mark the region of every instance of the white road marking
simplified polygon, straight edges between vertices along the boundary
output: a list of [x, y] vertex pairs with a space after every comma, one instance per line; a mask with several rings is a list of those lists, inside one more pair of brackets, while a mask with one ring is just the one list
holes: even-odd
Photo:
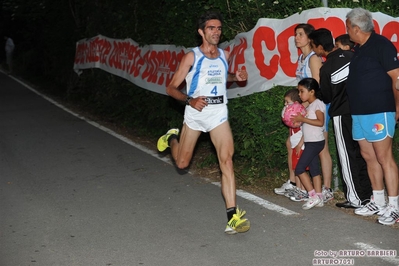
[[23, 82], [12, 76], [8, 76], [13, 79], [27, 88], [38, 95], [50, 102], [56, 106], [69, 113], [76, 117], [81, 119], [107, 133], [125, 142], [130, 145], [135, 147], [148, 154], [158, 158], [164, 162], [172, 164], [170, 160], [166, 157], [160, 157], [158, 153], [151, 150], [141, 145], [136, 143], [125, 137], [101, 125], [82, 116], [74, 112], [45, 95], [42, 94], [30, 86]]
[[[173, 165], [172, 161], [167, 157], [161, 157], [158, 152], [155, 152], [141, 145], [136, 143], [129, 139], [111, 130], [74, 112], [50, 98], [42, 94], [30, 86], [16, 78], [12, 76], [8, 76], [13, 79], [33, 92], [50, 102], [56, 106], [78, 118], [79, 118], [107, 133], [142, 151], [159, 159], [169, 164]], [[290, 210], [263, 199], [252, 194], [241, 190], [237, 190], [236, 195], [253, 202], [265, 208], [279, 213], [285, 215], [298, 215], [300, 214]], [[220, 182], [211, 182], [215, 185], [220, 186]]]
[[[236, 192], [237, 196], [239, 196], [243, 198], [253, 202], [267, 209], [278, 212], [279, 213], [285, 215], [298, 215], [300, 214], [268, 201], [252, 194], [242, 190], [237, 190]], [[211, 183], [220, 187], [221, 186], [220, 182], [213, 182]]]
[[[354, 243], [354, 245], [360, 249], [367, 251], [386, 251], [376, 246], [360, 242]], [[399, 258], [397, 258], [397, 254], [396, 255], [396, 257], [382, 256], [377, 256], [373, 258], [379, 258], [386, 262], [391, 264], [394, 265], [399, 265]], [[396, 254], [397, 253], [396, 250], [394, 250], [395, 252]]]

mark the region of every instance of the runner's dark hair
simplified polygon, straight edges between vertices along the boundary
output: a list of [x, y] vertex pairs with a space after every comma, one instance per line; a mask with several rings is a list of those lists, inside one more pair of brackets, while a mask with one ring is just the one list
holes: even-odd
[[197, 29], [205, 30], [205, 25], [207, 21], [215, 19], [220, 21], [223, 25], [223, 20], [222, 16], [219, 12], [215, 11], [208, 11], [199, 17], [197, 24]]

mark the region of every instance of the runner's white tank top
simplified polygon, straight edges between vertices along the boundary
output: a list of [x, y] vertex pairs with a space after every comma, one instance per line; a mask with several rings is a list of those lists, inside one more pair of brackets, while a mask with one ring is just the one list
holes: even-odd
[[216, 58], [209, 58], [204, 55], [198, 47], [191, 50], [194, 54], [194, 62], [192, 67], [187, 75], [185, 79], [186, 81], [187, 95], [194, 98], [201, 96], [215, 97], [216, 96], [223, 96], [223, 104], [227, 104], [226, 84], [227, 80], [228, 66], [226, 58], [224, 53], [222, 49], [218, 48], [219, 56]]
[[[312, 55], [315, 54], [314, 51], [312, 51], [303, 59], [303, 55], [303, 54], [300, 55], [298, 59], [298, 66], [296, 72], [296, 77], [297, 81], [299, 81], [305, 78], [311, 78], [312, 76], [311, 71], [309, 65], [309, 60]], [[302, 58], [303, 60], [302, 62]]]

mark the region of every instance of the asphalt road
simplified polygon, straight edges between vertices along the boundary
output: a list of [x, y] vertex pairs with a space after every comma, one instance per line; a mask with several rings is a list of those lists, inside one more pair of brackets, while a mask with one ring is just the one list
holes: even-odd
[[226, 220], [224, 203], [218, 186], [206, 180], [187, 173], [179, 173], [164, 156], [146, 149], [70, 113], [39, 95], [13, 78], [0, 72], [0, 266], [72, 266], [123, 265], [166, 266], [283, 265], [398, 265], [399, 229], [384, 226], [329, 206], [303, 211], [300, 203], [294, 203], [281, 196], [257, 196], [239, 190], [238, 205], [247, 211], [247, 216], [251, 222], [251, 229], [247, 233], [235, 235], [224, 235]]

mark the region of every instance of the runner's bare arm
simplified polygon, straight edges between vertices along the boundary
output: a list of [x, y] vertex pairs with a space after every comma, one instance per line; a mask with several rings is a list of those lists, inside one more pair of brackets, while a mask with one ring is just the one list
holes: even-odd
[[[242, 81], [246, 81], [248, 77], [248, 74], [245, 68], [241, 68], [236, 71], [236, 73], [228, 73], [227, 81], [229, 82]], [[227, 62], [229, 58], [229, 52], [225, 51], [224, 51]]]
[[188, 52], [188, 53], [184, 55], [171, 81], [167, 87], [166, 89], [166, 93], [170, 96], [177, 100], [181, 101], [185, 101], [187, 97], [187, 95], [181, 91], [178, 88], [184, 80], [194, 62], [194, 53], [192, 52]]
[[320, 81], [320, 69], [322, 65], [322, 62], [320, 57], [315, 54], [311, 56], [309, 60], [309, 66], [311, 71], [312, 77], [313, 78], [318, 82]]
[[[188, 96], [184, 93], [178, 88], [182, 82], [183, 82], [194, 62], [194, 52], [190, 52], [183, 56], [183, 57], [176, 72], [175, 73], [169, 85], [167, 86], [166, 91], [167, 94], [177, 100], [184, 102], [188, 99]], [[208, 105], [205, 100], [206, 96], [199, 96], [199, 97], [191, 99], [188, 103], [190, 106], [198, 110], [198, 111], [202, 111], [203, 108]]]

